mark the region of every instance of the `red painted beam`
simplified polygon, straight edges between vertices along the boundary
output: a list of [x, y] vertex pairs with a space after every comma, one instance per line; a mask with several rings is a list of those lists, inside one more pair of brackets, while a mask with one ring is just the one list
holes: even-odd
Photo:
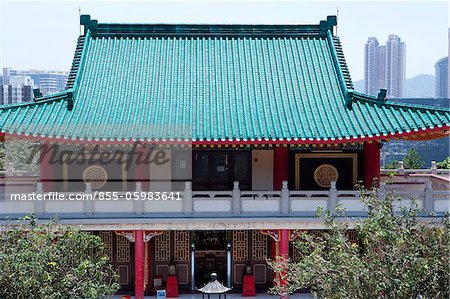
[[372, 189], [374, 182], [377, 187], [380, 179], [380, 143], [374, 142], [370, 143], [366, 142], [364, 144], [364, 187], [367, 189]]
[[282, 181], [286, 180], [287, 181], [289, 177], [289, 147], [274, 147], [273, 168], [273, 190], [281, 190], [282, 186]]
[[145, 270], [144, 266], [145, 260], [144, 232], [143, 230], [135, 230], [134, 233], [135, 240], [134, 253], [135, 265], [134, 263], [135, 275], [135, 284], [134, 288], [135, 294], [134, 294], [136, 299], [144, 299], [144, 280]]

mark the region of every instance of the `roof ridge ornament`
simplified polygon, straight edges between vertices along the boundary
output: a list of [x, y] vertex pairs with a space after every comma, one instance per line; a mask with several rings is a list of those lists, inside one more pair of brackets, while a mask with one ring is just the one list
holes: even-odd
[[34, 90], [33, 88], [33, 100], [36, 102], [42, 98], [43, 98], [43, 96], [39, 88], [35, 88]]
[[381, 102], [385, 102], [387, 97], [387, 89], [380, 89], [380, 90], [377, 96], [377, 100]]

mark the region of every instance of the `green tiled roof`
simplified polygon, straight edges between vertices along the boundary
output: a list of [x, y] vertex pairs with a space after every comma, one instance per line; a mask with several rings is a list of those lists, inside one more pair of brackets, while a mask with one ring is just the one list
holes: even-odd
[[100, 24], [82, 15], [86, 33], [79, 39], [66, 91], [26, 104], [10, 105], [0, 108], [0, 128], [4, 133], [76, 140], [140, 140], [144, 141], [173, 140], [200, 141], [258, 140], [329, 141], [344, 142], [377, 136], [388, 136], [438, 128], [447, 129], [450, 124], [450, 112], [426, 107], [395, 104], [354, 92], [339, 40], [332, 33], [335, 18], [329, 18], [318, 25], [150, 25]]

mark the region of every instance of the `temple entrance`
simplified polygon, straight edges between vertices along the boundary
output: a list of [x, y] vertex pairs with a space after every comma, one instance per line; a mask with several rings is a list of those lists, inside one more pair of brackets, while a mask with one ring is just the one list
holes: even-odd
[[226, 285], [227, 281], [227, 255], [228, 233], [225, 231], [194, 231], [195, 257], [195, 266], [194, 270], [195, 280], [195, 287], [200, 288], [210, 281], [212, 271], [218, 274], [218, 279], [222, 283]]

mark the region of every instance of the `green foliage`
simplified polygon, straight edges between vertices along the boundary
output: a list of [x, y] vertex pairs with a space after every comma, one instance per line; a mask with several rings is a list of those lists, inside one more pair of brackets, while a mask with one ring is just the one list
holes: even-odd
[[397, 169], [398, 167], [398, 162], [397, 160], [393, 160], [392, 162], [385, 165], [385, 169]]
[[15, 170], [34, 172], [37, 174], [39, 173], [39, 165], [38, 161], [39, 157], [39, 143], [30, 140], [22, 139], [11, 139], [3, 142], [3, 150], [4, 154], [2, 163], [4, 164], [4, 168], [7, 169], [9, 164], [12, 164]]
[[118, 290], [119, 286], [117, 282], [118, 276], [113, 270], [106, 257], [102, 255], [103, 243], [99, 237], [89, 233], [81, 231], [75, 227], [59, 225], [56, 221], [38, 225], [33, 217], [27, 217], [16, 224], [12, 223], [3, 227], [0, 233], [2, 244], [0, 248], [0, 298], [101, 298], [110, 297]]
[[450, 157], [447, 157], [446, 159], [440, 162], [436, 163], [436, 167], [439, 169], [450, 169]]
[[405, 157], [403, 159], [404, 168], [407, 169], [421, 169], [425, 164], [418, 152], [413, 148], [410, 148], [407, 153]]
[[386, 200], [381, 200], [373, 193], [362, 193], [362, 199], [368, 209], [368, 218], [355, 220], [354, 225], [358, 238], [357, 243], [352, 243], [347, 236], [349, 221], [342, 221], [344, 211], [340, 205], [335, 211], [318, 211], [328, 230], [319, 236], [302, 234], [296, 244], [301, 256], [297, 262], [280, 258], [269, 263], [276, 273], [285, 273], [287, 284], [279, 284], [271, 289], [272, 293], [284, 294], [294, 292], [295, 290], [309, 288], [313, 294], [319, 298], [353, 298], [357, 299], [390, 298], [405, 299], [416, 298], [420, 295], [424, 298], [450, 298], [450, 224], [448, 214], [441, 223], [425, 223], [418, 220], [419, 209], [415, 200], [410, 208], [403, 208], [401, 212], [394, 212], [394, 206], [398, 203], [398, 199], [391, 195], [386, 196]]

